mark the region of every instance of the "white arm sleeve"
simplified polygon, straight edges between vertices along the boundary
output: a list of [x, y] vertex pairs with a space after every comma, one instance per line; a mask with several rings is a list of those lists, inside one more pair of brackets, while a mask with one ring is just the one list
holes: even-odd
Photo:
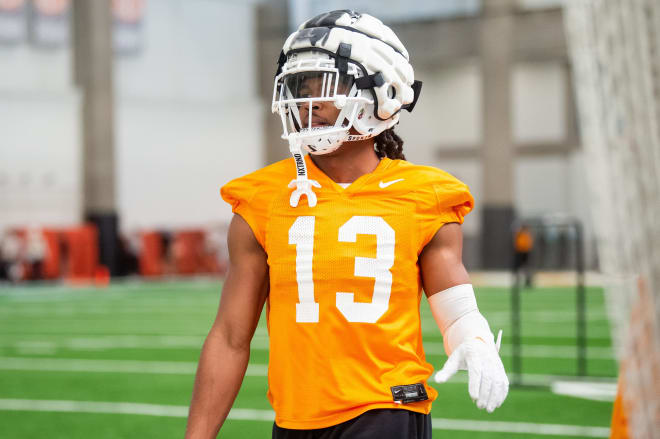
[[485, 318], [481, 314], [478, 309], [472, 285], [468, 284], [461, 284], [447, 289], [432, 295], [428, 299], [432, 313], [443, 336], [445, 350], [448, 356], [463, 342], [472, 338], [481, 338], [484, 342], [494, 345], [494, 337]]

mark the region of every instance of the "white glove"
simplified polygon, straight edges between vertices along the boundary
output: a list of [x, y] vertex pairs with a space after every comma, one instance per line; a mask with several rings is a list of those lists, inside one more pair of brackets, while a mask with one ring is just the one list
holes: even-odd
[[485, 408], [490, 414], [502, 404], [508, 393], [509, 381], [498, 353], [501, 340], [502, 331], [500, 330], [496, 344], [485, 342], [477, 338], [473, 338], [462, 343], [453, 351], [441, 370], [436, 373], [434, 378], [437, 383], [447, 382], [458, 370], [468, 370], [468, 388], [470, 396], [480, 410]]

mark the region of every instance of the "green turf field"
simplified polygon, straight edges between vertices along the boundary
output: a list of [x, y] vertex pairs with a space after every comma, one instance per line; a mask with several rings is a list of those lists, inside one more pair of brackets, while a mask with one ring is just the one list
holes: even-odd
[[[220, 282], [207, 281], [155, 283], [119, 283], [103, 289], [46, 286], [28, 287], [0, 287], [0, 438], [183, 438], [185, 419], [201, 345], [215, 314], [220, 292]], [[492, 415], [476, 409], [467, 393], [466, 377], [462, 371], [450, 383], [435, 386], [441, 394], [433, 406], [434, 438], [553, 438], [606, 437], [613, 403], [553, 394], [547, 383], [576, 373], [575, 325], [575, 295], [570, 288], [539, 288], [522, 292], [522, 314], [524, 380], [537, 386], [511, 389], [505, 404]], [[263, 317], [253, 342], [249, 370], [231, 416], [219, 436], [229, 438], [269, 438], [273, 417], [266, 396], [267, 334]], [[587, 291], [588, 367], [590, 375], [614, 378], [617, 372], [612, 354], [602, 291], [592, 287]], [[494, 330], [504, 329], [502, 352], [504, 364], [510, 370], [510, 337], [509, 292], [505, 288], [477, 288], [478, 305]], [[442, 339], [425, 303], [422, 309], [425, 345], [429, 361], [440, 368], [444, 361]]]

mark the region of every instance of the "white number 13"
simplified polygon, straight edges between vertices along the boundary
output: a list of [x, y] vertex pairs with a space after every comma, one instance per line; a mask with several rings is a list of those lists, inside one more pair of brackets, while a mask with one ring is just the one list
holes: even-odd
[[[394, 263], [395, 245], [395, 232], [381, 217], [365, 216], [354, 216], [340, 227], [338, 233], [338, 242], [355, 242], [358, 234], [375, 235], [377, 240], [376, 258], [355, 257], [354, 276], [373, 277], [375, 281], [372, 302], [355, 302], [353, 292], [336, 292], [336, 307], [349, 322], [375, 323], [388, 310], [392, 281], [391, 269]], [[312, 265], [314, 240], [315, 216], [303, 216], [297, 218], [289, 230], [289, 244], [296, 245], [296, 271], [299, 303], [296, 304], [296, 322], [319, 322], [319, 304], [315, 301]]]

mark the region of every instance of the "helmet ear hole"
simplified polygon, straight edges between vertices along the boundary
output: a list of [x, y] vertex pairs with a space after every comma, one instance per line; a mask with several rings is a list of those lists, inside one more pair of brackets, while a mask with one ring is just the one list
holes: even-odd
[[387, 93], [388, 98], [393, 99], [395, 98], [396, 94], [396, 88], [392, 85], [391, 84], [388, 88]]

